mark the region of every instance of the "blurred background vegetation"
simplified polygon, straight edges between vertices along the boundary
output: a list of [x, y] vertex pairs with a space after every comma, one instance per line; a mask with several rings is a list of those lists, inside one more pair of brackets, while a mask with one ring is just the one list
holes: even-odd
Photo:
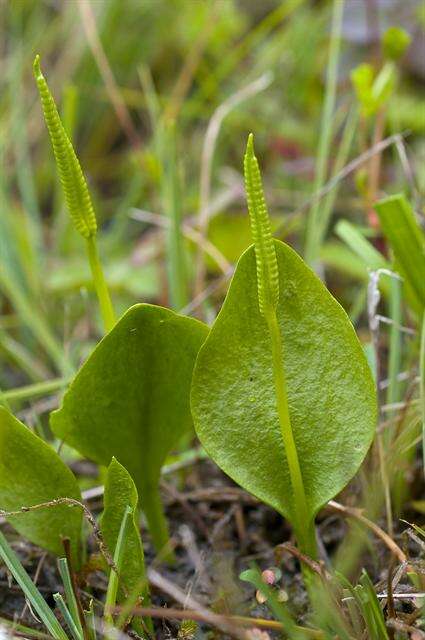
[[[22, 402], [62, 387], [101, 335], [101, 325], [84, 248], [67, 215], [32, 74], [32, 62], [37, 52], [90, 186], [100, 227], [99, 239], [101, 256], [118, 314], [137, 301], [157, 302], [212, 320], [222, 299], [235, 261], [250, 242], [242, 178], [242, 158], [248, 132], [253, 131], [277, 235], [288, 240], [319, 272], [361, 330], [367, 331], [366, 294], [368, 270], [386, 251], [369, 210], [370, 201], [386, 193], [405, 192], [420, 212], [425, 188], [424, 39], [424, 4], [415, 0], [345, 0], [339, 56], [337, 31], [332, 39], [332, 2], [325, 0], [100, 0], [89, 2], [76, 0], [5, 0], [1, 3], [0, 182], [0, 386], [14, 409], [22, 408]], [[350, 76], [360, 64], [369, 63], [377, 74], [386, 64], [380, 40], [390, 26], [404, 27], [411, 39], [406, 53], [397, 64], [397, 80], [383, 108], [365, 115], [359, 107]], [[376, 167], [376, 152], [363, 162], [357, 158], [394, 134], [402, 134], [385, 142], [381, 166]], [[332, 179], [329, 189], [315, 212], [311, 197]], [[370, 172], [378, 170], [377, 184], [369, 185]]]

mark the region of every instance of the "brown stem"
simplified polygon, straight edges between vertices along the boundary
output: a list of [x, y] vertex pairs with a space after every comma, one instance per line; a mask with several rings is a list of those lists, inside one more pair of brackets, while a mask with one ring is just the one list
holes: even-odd
[[328, 502], [327, 507], [346, 516], [355, 518], [375, 533], [386, 545], [390, 550], [398, 559], [402, 563], [407, 563], [407, 557], [405, 554], [389, 535], [375, 523], [364, 516], [360, 509], [344, 506], [332, 500]]
[[[182, 610], [174, 608], [146, 607], [139, 607], [132, 610], [132, 615], [142, 617], [147, 616], [164, 619], [187, 620], [192, 620], [202, 622], [216, 626], [212, 621], [212, 616], [215, 622], [225, 623], [246, 628], [255, 628], [280, 631], [284, 630], [284, 626], [281, 622], [259, 618], [253, 618], [245, 616], [226, 616], [209, 612], [210, 615], [206, 615], [205, 612], [201, 613], [197, 610], [188, 609]], [[321, 631], [304, 627], [297, 628], [307, 636], [313, 639], [322, 640], [325, 636]], [[119, 613], [121, 609], [120, 607], [115, 607], [114, 612]]]
[[[377, 229], [379, 226], [378, 216], [373, 208], [373, 206], [377, 199], [378, 195], [382, 153], [377, 153], [371, 157], [369, 165], [369, 175], [367, 199], [368, 213], [368, 219], [372, 229]], [[384, 132], [385, 122], [385, 111], [382, 109], [377, 112], [372, 145], [375, 148], [382, 140]]]

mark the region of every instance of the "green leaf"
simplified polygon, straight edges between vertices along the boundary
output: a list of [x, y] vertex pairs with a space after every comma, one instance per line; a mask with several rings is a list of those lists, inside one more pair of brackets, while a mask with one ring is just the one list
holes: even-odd
[[382, 36], [382, 47], [384, 56], [388, 59], [396, 61], [402, 57], [411, 43], [411, 37], [405, 30], [398, 27], [389, 27]]
[[421, 315], [425, 304], [425, 237], [417, 222], [412, 207], [401, 193], [384, 199], [374, 205], [378, 214], [383, 232], [392, 248], [396, 264], [396, 268], [405, 281], [415, 310]]
[[[372, 441], [376, 422], [376, 397], [371, 372], [352, 326], [344, 311], [314, 274], [291, 248], [275, 239], [280, 295], [276, 310], [279, 328], [282, 338], [282, 357], [285, 371], [289, 411], [305, 489], [309, 515], [311, 519], [324, 504], [338, 493], [356, 473]], [[258, 308], [255, 254], [252, 246], [241, 256], [224, 304], [198, 356], [194, 372], [191, 401], [196, 431], [207, 452], [231, 478], [293, 522], [297, 519], [288, 466], [277, 413], [270, 339], [266, 323]]]
[[372, 94], [372, 88], [375, 74], [372, 65], [365, 63], [364, 62], [351, 71], [351, 80], [356, 93], [357, 98], [361, 106], [364, 115], [371, 115], [375, 110], [375, 103]]
[[351, 78], [363, 115], [368, 116], [374, 115], [388, 100], [394, 91], [396, 80], [396, 69], [393, 62], [387, 62], [381, 69], [376, 77], [374, 69], [370, 64], [362, 64], [355, 68], [351, 73]]
[[346, 220], [340, 220], [335, 227], [335, 232], [347, 245], [355, 254], [361, 258], [368, 270], [389, 269], [390, 266], [383, 256], [361, 232], [356, 226]]
[[[33, 433], [5, 409], [0, 406], [0, 509], [13, 512], [23, 507], [32, 506], [64, 497], [82, 500], [75, 477], [51, 447]], [[62, 537], [68, 537], [71, 541], [74, 557], [78, 558], [78, 550], [82, 526], [82, 510], [78, 507], [61, 505], [47, 507], [18, 515], [8, 519], [17, 531], [32, 542], [58, 555], [63, 554]]]
[[99, 344], [77, 375], [64, 397], [62, 407], [51, 415], [51, 425], [54, 433], [87, 457], [107, 467], [113, 456], [126, 468], [134, 480], [157, 548], [161, 548], [167, 541], [158, 495], [158, 485], [161, 468], [167, 456], [191, 427], [189, 392], [193, 366], [198, 351], [208, 332], [207, 326], [196, 320], [178, 315], [167, 309], [146, 304], [138, 304], [129, 309], [113, 329]]
[[118, 593], [118, 603], [124, 603], [128, 596], [140, 596], [144, 606], [149, 606], [149, 592], [146, 578], [143, 548], [136, 517], [138, 502], [138, 495], [134, 482], [128, 472], [114, 457], [108, 467], [104, 495], [104, 510], [101, 520], [101, 529], [106, 543], [112, 555], [114, 555], [121, 527], [127, 508], [131, 508], [132, 513], [127, 524], [125, 540], [123, 545], [120, 577], [123, 583]]

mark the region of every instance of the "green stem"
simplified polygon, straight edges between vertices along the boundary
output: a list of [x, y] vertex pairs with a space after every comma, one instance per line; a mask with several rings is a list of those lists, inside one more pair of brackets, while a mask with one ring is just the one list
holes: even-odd
[[419, 371], [420, 383], [420, 402], [422, 413], [423, 442], [423, 454], [424, 472], [425, 470], [425, 310], [422, 319], [422, 328], [421, 332], [420, 353]]
[[[313, 188], [313, 194], [317, 193], [323, 185], [325, 181], [332, 139], [333, 125], [333, 116], [335, 107], [341, 34], [344, 0], [333, 0], [332, 24], [326, 82], [326, 89], [321, 121], [315, 176]], [[320, 248], [319, 244], [320, 240], [317, 229], [320, 222], [319, 218], [320, 204], [319, 200], [315, 198], [309, 212], [307, 223], [305, 254], [306, 260], [311, 266], [317, 258]]]
[[94, 236], [89, 236], [87, 239], [87, 249], [90, 266], [93, 278], [93, 281], [100, 306], [103, 322], [106, 332], [108, 332], [114, 327], [116, 319], [108, 289], [99, 257], [96, 241]]
[[26, 400], [39, 396], [47, 395], [55, 392], [65, 387], [70, 382], [70, 378], [64, 377], [36, 383], [24, 386], [9, 390], [5, 390], [2, 395], [3, 400], [11, 401]]
[[104, 621], [113, 628], [114, 625], [114, 621], [112, 613], [113, 608], [116, 604], [118, 589], [124, 556], [126, 541], [126, 533], [129, 519], [132, 517], [132, 510], [130, 506], [127, 506], [123, 517], [121, 523], [118, 535], [113, 558], [116, 570], [111, 570], [110, 572], [104, 608]]
[[164, 561], [171, 565], [175, 563], [175, 556], [170, 544], [169, 530], [160, 495], [158, 486], [151, 486], [143, 497], [142, 507], [146, 517], [150, 533], [156, 550]]
[[163, 191], [163, 204], [165, 212], [171, 223], [167, 231], [167, 268], [170, 300], [172, 307], [177, 310], [184, 308], [188, 302], [187, 279], [186, 269], [184, 240], [182, 232], [182, 201], [180, 171], [177, 154], [176, 139], [176, 126], [175, 121], [165, 123], [165, 129], [162, 141], [163, 167], [162, 187]]
[[269, 307], [265, 315], [271, 340], [274, 379], [279, 420], [290, 476], [294, 497], [295, 511], [294, 515], [295, 519], [294, 527], [300, 550], [307, 555], [313, 558], [317, 558], [317, 551], [314, 530], [314, 524], [311, 519], [307, 503], [303, 479], [293, 432], [291, 424], [286, 389], [286, 380], [283, 363], [283, 348], [280, 330], [275, 310]]
[[[402, 281], [395, 277], [390, 277], [389, 315], [392, 321], [390, 327], [388, 365], [388, 378], [389, 382], [386, 397], [386, 402], [389, 406], [399, 401], [401, 396], [401, 385], [397, 377], [402, 365], [402, 334], [400, 330], [402, 323]], [[403, 469], [403, 464], [408, 462], [413, 450], [399, 455], [400, 469], [390, 475], [390, 482], [392, 479], [392, 495], [395, 515], [400, 516], [404, 505], [404, 501], [407, 496], [406, 492], [408, 487]], [[388, 414], [388, 419], [392, 421], [392, 426], [383, 432], [384, 455], [388, 453], [397, 435], [397, 428], [398, 422], [395, 410]]]

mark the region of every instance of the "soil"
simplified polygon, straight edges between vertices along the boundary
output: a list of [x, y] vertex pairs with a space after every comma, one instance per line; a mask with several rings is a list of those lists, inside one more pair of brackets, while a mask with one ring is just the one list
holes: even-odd
[[[142, 529], [147, 567], [152, 567], [172, 585], [210, 610], [223, 614], [272, 618], [268, 606], [257, 601], [254, 587], [240, 580], [238, 575], [254, 562], [262, 571], [276, 566], [276, 546], [285, 542], [293, 542], [289, 525], [273, 510], [262, 504], [238, 487], [209, 460], [199, 460], [189, 468], [167, 476], [162, 488], [173, 541], [176, 545], [177, 565], [172, 568], [157, 564], [148, 533]], [[12, 528], [4, 524], [5, 533], [31, 576], [37, 576], [37, 585], [53, 608], [52, 592], [61, 591], [54, 558], [16, 536]], [[284, 553], [279, 565], [282, 575], [275, 587], [281, 590], [301, 625], [307, 616], [307, 599], [303, 584], [298, 560], [289, 553]], [[3, 617], [13, 619], [33, 628], [41, 629], [18, 587], [11, 580], [3, 566], [0, 570], [0, 612]], [[367, 569], [373, 582], [385, 590], [391, 556], [382, 540], [370, 535], [361, 561], [351, 577], [355, 579], [363, 566]], [[338, 514], [326, 510], [319, 516], [317, 530], [322, 555], [325, 559], [334, 552], [349, 533], [349, 522]], [[90, 571], [81, 584], [82, 603], [87, 605], [90, 598], [100, 601], [104, 598], [107, 583], [105, 575], [100, 571]], [[178, 637], [179, 623], [168, 619], [155, 619], [155, 631], [157, 640], [170, 640]], [[158, 607], [183, 608], [183, 603], [152, 586], [152, 605]], [[400, 533], [393, 538], [413, 559], [417, 558], [421, 550], [414, 540]], [[403, 604], [396, 600], [397, 609], [408, 615], [414, 612], [414, 606], [406, 600]], [[201, 624], [200, 628], [209, 634], [203, 638], [227, 638], [220, 632], [211, 632], [210, 627]], [[101, 497], [87, 503], [95, 515], [101, 511]], [[89, 543], [92, 555], [99, 553], [92, 536]], [[94, 469], [85, 463], [84, 472], [91, 476]], [[278, 632], [268, 631], [269, 638], [279, 638]], [[355, 494], [355, 488], [350, 488], [347, 493], [348, 499]], [[395, 590], [404, 589], [402, 577]], [[401, 525], [400, 532], [406, 529], [406, 525]], [[398, 567], [392, 566], [393, 575]]]

